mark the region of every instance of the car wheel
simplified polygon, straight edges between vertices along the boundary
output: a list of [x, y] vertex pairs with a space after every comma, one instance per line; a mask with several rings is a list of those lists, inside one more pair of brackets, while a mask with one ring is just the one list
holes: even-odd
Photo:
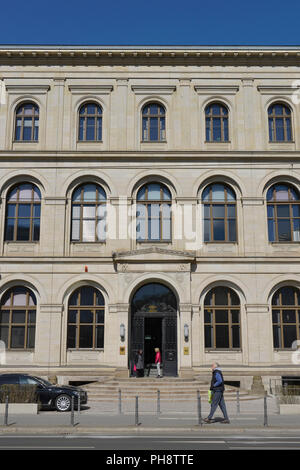
[[69, 411], [71, 408], [71, 397], [67, 395], [59, 395], [55, 400], [55, 407], [57, 411], [64, 412]]

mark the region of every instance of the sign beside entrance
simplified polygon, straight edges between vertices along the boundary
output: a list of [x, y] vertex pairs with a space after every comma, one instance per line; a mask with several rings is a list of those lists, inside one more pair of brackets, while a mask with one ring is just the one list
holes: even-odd
[[189, 355], [189, 347], [184, 347], [184, 355]]
[[120, 348], [120, 355], [125, 355], [125, 348], [126, 347], [122, 346]]

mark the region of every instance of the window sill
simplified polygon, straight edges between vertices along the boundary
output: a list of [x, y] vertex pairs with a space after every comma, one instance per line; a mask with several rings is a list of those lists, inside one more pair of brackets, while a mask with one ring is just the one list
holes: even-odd
[[136, 240], [136, 243], [145, 244], [171, 244], [172, 242], [172, 240]]
[[37, 144], [40, 142], [37, 140], [13, 140], [13, 144], [27, 144], [25, 143], [32, 144]]
[[30, 244], [35, 245], [39, 244], [39, 241], [29, 241], [15, 240], [17, 241], [11, 240], [4, 240], [4, 243], [7, 244], [24, 244], [28, 245]]
[[89, 352], [87, 351], [94, 352], [104, 352], [104, 348], [68, 348], [67, 351], [70, 352]]
[[242, 353], [242, 349], [239, 348], [235, 349], [230, 349], [208, 348], [210, 349], [205, 349], [205, 353], [219, 353], [217, 352], [226, 353]]

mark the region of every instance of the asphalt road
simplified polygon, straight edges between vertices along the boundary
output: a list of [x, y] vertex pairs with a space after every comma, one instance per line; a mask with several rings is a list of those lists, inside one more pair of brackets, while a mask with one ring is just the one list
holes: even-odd
[[[259, 449], [266, 450], [300, 450], [300, 437], [285, 434], [273, 436], [263, 435], [228, 435], [221, 437], [214, 435], [197, 436], [193, 435], [184, 436], [170, 435], [145, 435], [141, 436], [129, 435], [72, 435], [60, 436], [54, 435], [32, 436], [11, 435], [0, 436], [0, 451], [5, 450], [91, 450], [122, 451], [141, 451], [145, 450], [154, 451], [166, 450], [175, 451], [228, 450], [255, 450]], [[198, 452], [194, 452], [195, 460]]]

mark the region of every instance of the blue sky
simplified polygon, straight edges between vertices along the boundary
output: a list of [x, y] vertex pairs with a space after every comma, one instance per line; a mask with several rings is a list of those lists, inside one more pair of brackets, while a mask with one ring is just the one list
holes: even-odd
[[251, 0], [247, 2], [240, 0], [215, 0], [211, 1], [191, 0], [122, 0], [54, 0], [48, 1], [42, 0], [2, 1], [0, 12], [2, 19], [0, 26], [0, 44], [38, 44], [127, 45], [300, 45], [300, 30], [299, 26], [300, 8], [300, 0]]

